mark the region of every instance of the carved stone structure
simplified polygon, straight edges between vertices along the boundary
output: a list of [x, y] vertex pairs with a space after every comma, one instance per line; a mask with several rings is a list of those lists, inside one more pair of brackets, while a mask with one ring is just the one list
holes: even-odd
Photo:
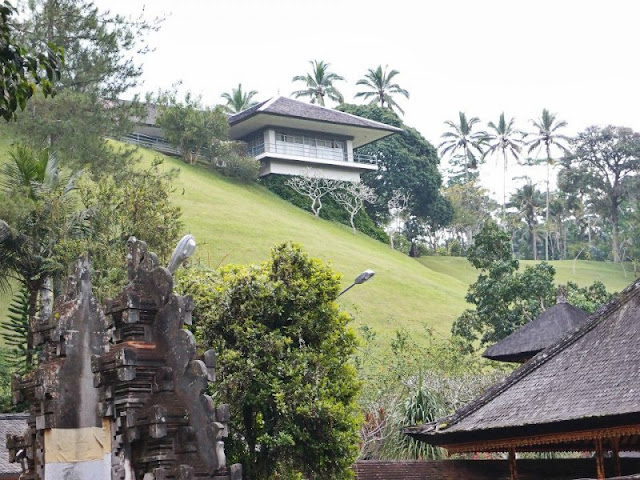
[[192, 299], [173, 294], [173, 279], [170, 270], [159, 266], [156, 255], [147, 251], [145, 243], [132, 238], [129, 242], [128, 267], [128, 283], [118, 297], [106, 303], [103, 314], [91, 292], [90, 268], [87, 258], [79, 260], [63, 297], [56, 300], [53, 315], [32, 334], [41, 351], [41, 360], [37, 370], [14, 380], [14, 397], [29, 402], [30, 416], [26, 433], [21, 436], [9, 436], [7, 443], [12, 461], [22, 461], [26, 468], [21, 478], [39, 480], [54, 478], [85, 478], [131, 480], [188, 480], [192, 479], [238, 480], [242, 477], [240, 465], [226, 466], [223, 439], [228, 433], [229, 405], [216, 405], [206, 393], [207, 382], [214, 380], [215, 358], [210, 350], [198, 360], [194, 336], [182, 326], [191, 323]]

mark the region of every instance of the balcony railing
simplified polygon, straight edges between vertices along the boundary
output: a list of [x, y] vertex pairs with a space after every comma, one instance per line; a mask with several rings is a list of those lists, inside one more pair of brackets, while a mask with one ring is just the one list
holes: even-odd
[[[344, 150], [325, 147], [318, 147], [307, 145], [284, 142], [277, 142], [275, 143], [264, 143], [252, 146], [248, 150], [249, 155], [256, 157], [264, 153], [270, 153], [299, 156], [316, 159], [326, 160], [350, 163], [347, 159], [347, 154]], [[354, 153], [353, 157], [355, 163], [375, 165], [377, 162], [375, 156]]]

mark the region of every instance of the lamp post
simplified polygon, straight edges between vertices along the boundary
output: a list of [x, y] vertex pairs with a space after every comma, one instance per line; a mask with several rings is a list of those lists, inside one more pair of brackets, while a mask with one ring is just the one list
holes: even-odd
[[362, 284], [363, 283], [367, 281], [376, 274], [373, 270], [368, 269], [363, 272], [357, 276], [353, 283], [343, 290], [341, 291], [337, 297], [339, 297], [356, 285]]

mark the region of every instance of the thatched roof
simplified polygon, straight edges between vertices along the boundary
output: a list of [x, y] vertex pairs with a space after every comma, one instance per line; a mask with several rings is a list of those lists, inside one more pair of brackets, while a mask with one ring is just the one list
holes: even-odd
[[443, 445], [451, 451], [503, 451], [514, 446], [520, 450], [577, 450], [591, 448], [593, 438], [623, 437], [620, 451], [640, 449], [640, 353], [640, 280], [632, 284], [615, 299], [586, 320], [580, 327], [521, 366], [502, 382], [492, 387], [482, 396], [450, 416], [431, 423], [407, 428], [404, 433], [433, 444]]
[[588, 318], [588, 312], [562, 301], [547, 309], [535, 319], [525, 324], [513, 333], [487, 349], [483, 354], [484, 357], [494, 360], [509, 362], [525, 362], [541, 351], [558, 341], [569, 332], [581, 325]]

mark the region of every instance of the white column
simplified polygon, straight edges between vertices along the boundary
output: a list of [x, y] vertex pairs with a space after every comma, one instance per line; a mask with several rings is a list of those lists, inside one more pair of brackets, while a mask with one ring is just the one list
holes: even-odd
[[348, 140], [346, 141], [347, 155], [347, 161], [352, 162], [354, 162], [353, 146], [353, 142], [352, 140]]

